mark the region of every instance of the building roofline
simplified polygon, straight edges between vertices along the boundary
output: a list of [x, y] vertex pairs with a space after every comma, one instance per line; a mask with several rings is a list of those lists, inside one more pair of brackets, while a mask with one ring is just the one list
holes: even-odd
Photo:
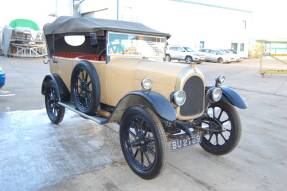
[[287, 39], [257, 39], [256, 42], [271, 43], [278, 43], [287, 44]]
[[169, 0], [172, 1], [183, 3], [186, 3], [198, 5], [203, 6], [222, 9], [233, 11], [248, 13], [252, 13], [252, 11], [250, 10], [241, 9], [230, 7], [223, 6], [214, 4], [203, 3], [195, 1], [189, 0]]

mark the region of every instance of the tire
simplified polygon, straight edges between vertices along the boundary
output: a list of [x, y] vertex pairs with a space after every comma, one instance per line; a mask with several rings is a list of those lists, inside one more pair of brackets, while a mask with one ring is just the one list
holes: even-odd
[[[209, 125], [207, 126], [212, 129], [219, 130], [218, 132], [213, 132], [206, 134], [202, 137], [201, 146], [204, 150], [215, 155], [223, 155], [228, 153], [232, 151], [238, 144], [240, 140], [241, 134], [241, 125], [239, 116], [237, 112], [234, 107], [230, 104], [225, 102], [219, 101], [221, 102], [214, 103], [207, 109], [211, 112], [208, 112], [209, 118], [201, 122]], [[219, 110], [218, 114], [217, 115], [216, 110]], [[221, 141], [222, 144], [220, 144], [220, 139]]]
[[90, 115], [96, 114], [95, 113], [100, 104], [100, 83], [98, 75], [95, 69], [92, 65], [91, 63], [84, 61], [80, 61], [75, 67], [72, 73], [71, 81], [71, 85], [72, 99], [74, 102], [76, 109], [83, 113]]
[[222, 59], [221, 57], [217, 59], [218, 64], [219, 63], [223, 63], [223, 57]]
[[185, 61], [187, 64], [191, 64], [193, 62], [193, 58], [190, 56], [186, 56]]
[[157, 176], [162, 170], [164, 166], [165, 161], [166, 149], [166, 136], [162, 125], [158, 117], [153, 111], [148, 108], [143, 107], [139, 106], [132, 106], [126, 110], [122, 118], [120, 126], [120, 140], [122, 151], [126, 161], [135, 174], [145, 179], [151, 179]]
[[170, 55], [167, 54], [165, 57], [165, 61], [170, 62], [171, 62], [171, 58]]
[[45, 95], [45, 101], [46, 111], [49, 118], [51, 122], [55, 124], [59, 124], [63, 119], [65, 114], [65, 109], [64, 107], [59, 105], [58, 103], [59, 99], [59, 91], [56, 86], [55, 82], [54, 82], [51, 80], [50, 80], [47, 85], [47, 87]]

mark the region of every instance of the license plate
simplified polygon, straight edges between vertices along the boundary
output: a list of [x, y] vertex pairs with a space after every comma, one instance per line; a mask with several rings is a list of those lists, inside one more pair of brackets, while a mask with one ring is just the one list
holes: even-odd
[[186, 147], [196, 144], [200, 143], [201, 139], [200, 140], [200, 135], [196, 134], [192, 134], [194, 135], [191, 135], [191, 138], [177, 139], [173, 139], [171, 142], [171, 150], [176, 150]]

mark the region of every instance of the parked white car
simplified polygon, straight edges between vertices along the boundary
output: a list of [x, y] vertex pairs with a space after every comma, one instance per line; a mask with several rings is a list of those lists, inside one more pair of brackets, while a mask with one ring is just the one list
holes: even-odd
[[229, 55], [222, 52], [222, 51], [210, 49], [200, 49], [199, 51], [205, 55], [205, 60], [208, 61], [216, 62], [221, 63], [230, 63], [231, 61], [231, 59]]
[[226, 49], [219, 49], [219, 51], [223, 52], [223, 53], [228, 55], [230, 58], [232, 63], [233, 62], [240, 62], [241, 60], [240, 56], [233, 51], [234, 50]]
[[189, 64], [193, 62], [199, 64], [203, 61], [205, 60], [205, 56], [203, 54], [196, 51], [188, 47], [180, 46], [168, 46], [166, 50], [166, 54], [165, 59], [166, 61], [177, 60], [184, 61]]

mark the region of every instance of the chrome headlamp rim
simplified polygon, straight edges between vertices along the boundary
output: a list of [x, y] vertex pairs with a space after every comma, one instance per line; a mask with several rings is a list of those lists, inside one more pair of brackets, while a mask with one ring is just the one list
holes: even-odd
[[141, 82], [141, 86], [143, 90], [148, 91], [152, 89], [152, 80], [149, 78], [144, 78]]
[[185, 91], [181, 90], [177, 91], [175, 91], [172, 95], [172, 100], [174, 104], [180, 107], [180, 106], [184, 105], [184, 104], [186, 101], [186, 95]]
[[222, 89], [218, 87], [214, 87], [211, 92], [211, 98], [213, 102], [217, 102], [221, 100], [222, 96]]

